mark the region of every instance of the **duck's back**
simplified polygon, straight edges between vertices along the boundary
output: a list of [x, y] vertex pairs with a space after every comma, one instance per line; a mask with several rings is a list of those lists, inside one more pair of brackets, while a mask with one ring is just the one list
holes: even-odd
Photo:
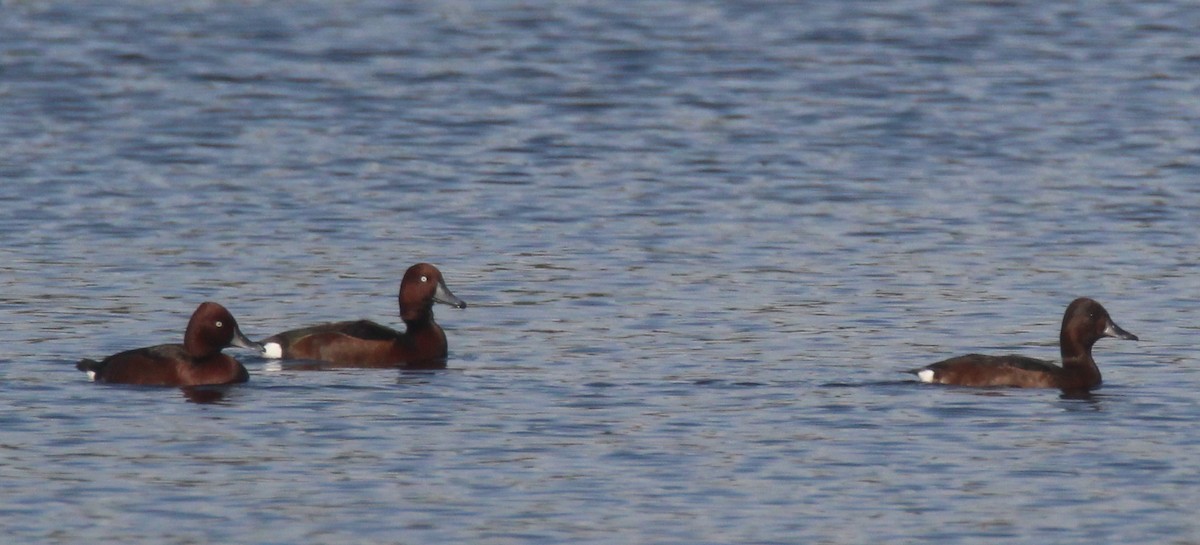
[[397, 331], [369, 320], [334, 322], [291, 330], [277, 334], [264, 340], [263, 342], [282, 342], [293, 344], [305, 338], [317, 335], [336, 334], [365, 340], [382, 341], [394, 340], [400, 335]]
[[1064, 369], [1049, 361], [1016, 355], [992, 356], [977, 354], [968, 354], [935, 363], [913, 371], [924, 382], [978, 387], [1001, 386], [1026, 387], [1058, 387]]
[[317, 360], [345, 364], [370, 365], [374, 364], [395, 363], [394, 353], [403, 336], [395, 330], [368, 320], [357, 320], [322, 324], [279, 333], [262, 341], [268, 357]]

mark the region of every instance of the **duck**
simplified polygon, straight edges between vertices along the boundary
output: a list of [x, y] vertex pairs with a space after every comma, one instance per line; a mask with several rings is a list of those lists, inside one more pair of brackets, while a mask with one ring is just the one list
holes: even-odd
[[223, 349], [231, 346], [261, 351], [261, 345], [250, 341], [241, 331], [235, 317], [223, 306], [214, 302], [204, 302], [193, 312], [185, 331], [183, 344], [165, 344], [123, 351], [100, 360], [82, 359], [76, 366], [78, 370], [85, 372], [92, 381], [99, 383], [183, 387], [234, 384], [245, 382], [250, 378], [246, 368], [234, 358], [222, 353]]
[[909, 371], [924, 383], [979, 387], [1057, 388], [1066, 391], [1089, 391], [1102, 385], [1101, 374], [1092, 355], [1092, 347], [1099, 339], [1107, 337], [1137, 341], [1138, 337], [1118, 326], [1099, 302], [1085, 296], [1071, 301], [1064, 314], [1060, 334], [1061, 366], [1050, 361], [1017, 355], [996, 356], [977, 354], [969, 354], [951, 358]]
[[463, 310], [468, 305], [447, 288], [441, 271], [433, 264], [419, 263], [407, 268], [400, 284], [398, 299], [401, 319], [407, 327], [403, 333], [369, 320], [345, 321], [328, 323], [284, 331], [261, 340], [263, 356], [270, 359], [322, 361], [322, 367], [375, 367], [444, 368], [449, 350], [445, 332], [434, 320], [433, 305], [439, 303]]

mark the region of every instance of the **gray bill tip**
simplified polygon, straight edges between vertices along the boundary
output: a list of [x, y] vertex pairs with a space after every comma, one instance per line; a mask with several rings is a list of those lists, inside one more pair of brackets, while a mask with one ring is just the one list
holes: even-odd
[[1110, 321], [1103, 333], [1107, 336], [1114, 337], [1120, 339], [1138, 341], [1139, 337], [1123, 329], [1111, 321]]
[[263, 344], [249, 340], [240, 330], [236, 330], [234, 336], [234, 337], [230, 344], [233, 346], [257, 351], [262, 352], [264, 349]]
[[448, 305], [460, 309], [465, 309], [468, 305], [452, 293], [443, 283], [439, 283], [433, 297], [435, 302]]

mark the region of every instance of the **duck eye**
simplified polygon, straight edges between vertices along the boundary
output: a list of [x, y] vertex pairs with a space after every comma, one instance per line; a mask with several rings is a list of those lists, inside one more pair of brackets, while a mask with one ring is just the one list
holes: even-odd
[[215, 324], [216, 327], [223, 327], [223, 323], [220, 321], [216, 321]]
[[422, 283], [427, 282], [428, 279], [427, 276], [422, 276], [421, 275], [420, 280]]

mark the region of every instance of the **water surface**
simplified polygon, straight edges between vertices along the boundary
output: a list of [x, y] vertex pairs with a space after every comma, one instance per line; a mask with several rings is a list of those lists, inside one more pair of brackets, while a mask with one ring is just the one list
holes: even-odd
[[[1184, 2], [967, 3], [908, 0], [880, 3], [615, 2], [335, 3], [10, 3], [0, 10], [0, 422], [0, 527], [22, 543], [996, 543], [1193, 542], [1200, 534], [1194, 310], [1200, 308], [1195, 226], [1200, 218], [1197, 12]], [[72, 367], [77, 359], [180, 339], [190, 312], [205, 299], [224, 303], [252, 338], [327, 320], [368, 318], [398, 326], [394, 294], [405, 267], [433, 261], [469, 308], [436, 310], [451, 342], [447, 371], [282, 371], [238, 349], [253, 379], [201, 404], [174, 390], [94, 386]], [[1062, 310], [1078, 295], [1098, 298], [1139, 343], [1101, 340], [1096, 353], [1107, 385], [1089, 400], [1065, 399], [1053, 391], [983, 391], [919, 386], [900, 371], [973, 350], [1054, 358]]]

